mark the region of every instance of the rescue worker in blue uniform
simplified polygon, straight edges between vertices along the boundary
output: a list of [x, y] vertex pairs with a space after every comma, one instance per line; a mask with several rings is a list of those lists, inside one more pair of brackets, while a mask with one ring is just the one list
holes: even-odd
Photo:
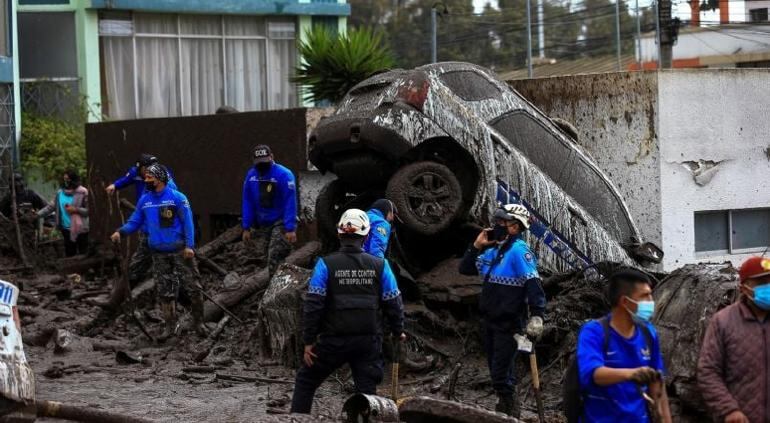
[[169, 177], [165, 167], [159, 164], [153, 164], [146, 169], [144, 178], [146, 192], [140, 199], [134, 212], [126, 223], [111, 236], [112, 242], [119, 243], [122, 237], [146, 228], [148, 235], [148, 245], [152, 261], [152, 267], [161, 309], [165, 322], [165, 330], [159, 339], [163, 340], [175, 335], [178, 329], [177, 322], [176, 303], [180, 289], [185, 291], [192, 304], [192, 313], [195, 330], [201, 335], [205, 334], [203, 323], [203, 304], [200, 292], [188, 285], [193, 284], [198, 287], [198, 273], [194, 258], [194, 233], [193, 214], [187, 198], [183, 193], [167, 186]]
[[289, 169], [275, 162], [270, 147], [266, 145], [257, 145], [252, 152], [254, 166], [247, 172], [243, 186], [242, 203], [242, 214], [243, 242], [249, 241], [252, 237], [252, 231], [258, 240], [256, 254], [263, 257], [267, 246], [267, 262], [270, 275], [273, 275], [279, 264], [284, 261], [291, 251], [291, 245], [296, 242], [297, 208], [296, 186], [295, 177]]
[[480, 307], [485, 322], [484, 335], [484, 346], [493, 386], [498, 396], [497, 411], [518, 417], [518, 399], [514, 399], [515, 376], [514, 369], [517, 345], [513, 335], [521, 332], [526, 321], [528, 304], [530, 317], [526, 327], [526, 334], [533, 341], [537, 341], [542, 334], [546, 300], [537, 269], [537, 261], [529, 247], [521, 237], [523, 232], [529, 228], [530, 215], [525, 206], [517, 204], [507, 204], [494, 213], [495, 228], [483, 230], [465, 254], [460, 264], [459, 272], [466, 275], [481, 275], [483, 279]]
[[393, 274], [387, 261], [363, 252], [362, 244], [371, 227], [366, 212], [351, 208], [344, 213], [338, 224], [338, 230], [341, 246], [340, 250], [317, 261], [309, 285], [303, 311], [304, 363], [297, 373], [291, 408], [292, 413], [310, 413], [315, 391], [331, 373], [346, 363], [350, 366], [357, 393], [375, 394], [377, 385], [383, 380], [382, 342], [383, 338], [381, 316], [383, 311], [390, 334], [402, 341], [406, 338], [403, 332], [403, 303]]
[[[137, 204], [145, 192], [145, 184], [144, 180], [145, 170], [150, 166], [158, 163], [158, 158], [148, 153], [144, 153], [139, 156], [134, 166], [131, 167], [123, 177], [119, 178], [112, 184], [107, 187], [106, 191], [108, 195], [112, 195], [116, 190], [120, 190], [132, 185], [135, 187]], [[128, 270], [129, 283], [134, 286], [145, 279], [152, 266], [152, 260], [147, 241], [147, 232], [145, 228], [141, 228], [138, 237], [138, 245], [130, 260]], [[167, 169], [169, 176], [169, 180], [167, 186], [175, 190], [178, 190], [177, 186], [170, 171]]]
[[372, 204], [371, 208], [367, 212], [371, 227], [369, 234], [364, 242], [363, 248], [365, 252], [380, 258], [384, 259], [388, 248], [389, 241], [392, 231], [392, 223], [396, 217], [397, 209], [392, 201], [385, 199], [378, 199]]

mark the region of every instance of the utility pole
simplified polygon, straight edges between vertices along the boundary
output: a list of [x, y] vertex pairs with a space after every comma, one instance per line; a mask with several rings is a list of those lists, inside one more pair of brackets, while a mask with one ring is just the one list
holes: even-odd
[[639, 0], [636, 0], [635, 4], [636, 16], [636, 44], [637, 50], [636, 59], [639, 65], [640, 71], [642, 67], [642, 62], [641, 39], [641, 15], [639, 7]]
[[431, 10], [431, 63], [437, 63], [437, 14], [436, 5], [434, 5]]
[[656, 29], [656, 33], [657, 55], [657, 69], [661, 68], [662, 47], [661, 46], [661, 30], [659, 8], [660, 8], [659, 1], [657, 0], [653, 2], [654, 6], [655, 17]]
[[544, 23], [544, 6], [543, 4], [544, 0], [538, 0], [537, 4], [538, 28], [538, 36], [539, 56], [540, 60], [545, 58], [545, 46]]
[[621, 48], [620, 25], [620, 0], [615, 0], [616, 6], [616, 37], [617, 64], [617, 71], [621, 71], [622, 66], [621, 65]]
[[533, 78], [532, 50], [532, 42], [531, 19], [531, 0], [526, 0], [526, 8], [527, 30], [527, 58], [528, 74], [528, 78]]
[[659, 29], [658, 33], [660, 50], [660, 68], [672, 68], [672, 54], [674, 39], [674, 31], [672, 27], [672, 5], [671, 0], [658, 0], [659, 3], [657, 12], [658, 12]]

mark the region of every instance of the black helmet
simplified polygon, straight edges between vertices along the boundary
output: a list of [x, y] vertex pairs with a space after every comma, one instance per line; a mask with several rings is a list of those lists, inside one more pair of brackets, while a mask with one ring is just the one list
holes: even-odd
[[150, 165], [145, 171], [146, 174], [152, 176], [159, 181], [164, 183], [168, 183], [169, 175], [167, 169], [161, 164], [156, 163]]
[[144, 153], [139, 156], [139, 157], [136, 162], [136, 166], [139, 167], [145, 167], [145, 168], [153, 164], [155, 164], [159, 162], [159, 160], [154, 156], [150, 154]]

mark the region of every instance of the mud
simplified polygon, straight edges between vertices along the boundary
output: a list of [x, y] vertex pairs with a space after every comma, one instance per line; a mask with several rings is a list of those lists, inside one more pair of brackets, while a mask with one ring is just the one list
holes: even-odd
[[[9, 253], [0, 257], [0, 277], [21, 287], [19, 308], [27, 358], [35, 373], [38, 399], [59, 401], [163, 422], [196, 421], [340, 421], [343, 403], [354, 392], [350, 370], [342, 367], [319, 389], [311, 417], [288, 416], [295, 369], [282, 363], [297, 364], [293, 337], [299, 323], [292, 308], [300, 306], [300, 294], [310, 270], [284, 265], [269, 285], [229, 308], [239, 318], [209, 322], [209, 330], [218, 329], [218, 336], [206, 339], [184, 330], [174, 341], [152, 344], [125, 312], [106, 317], [100, 303], [105, 302], [119, 274], [115, 260], [77, 274], [56, 274], [58, 260], [44, 259], [49, 265], [37, 268], [29, 275], [14, 270], [19, 262]], [[441, 261], [432, 270], [417, 276], [417, 291], [405, 306], [407, 339], [402, 355], [399, 379], [401, 397], [427, 396], [438, 399], [451, 398], [463, 404], [494, 411], [496, 398], [492, 390], [481, 345], [481, 319], [475, 308], [481, 287], [478, 278], [457, 275], [458, 257]], [[560, 409], [562, 379], [580, 325], [609, 311], [602, 282], [577, 273], [545, 277], [544, 285], [548, 299], [545, 334], [537, 349], [546, 416], [548, 422], [563, 422]], [[662, 346], [692, 338], [696, 351], [703, 322], [733, 294], [735, 273], [724, 266], [689, 266], [665, 279], [655, 291], [660, 300], [670, 303], [660, 316]], [[212, 297], [238, 288], [238, 284], [262, 270], [264, 257], [252, 257], [252, 249], [237, 240], [210, 249], [210, 259], [228, 272], [223, 278], [216, 270], [201, 268], [203, 286]], [[691, 385], [694, 369], [693, 356], [664, 347], [678, 376], [669, 389], [684, 395], [674, 398], [675, 412], [686, 416], [699, 416], [685, 388]], [[139, 319], [151, 334], [161, 333], [163, 324], [147, 280], [142, 287], [134, 287], [135, 299]], [[537, 422], [535, 401], [526, 356], [516, 364], [523, 421]], [[680, 322], [677, 311], [699, 316], [694, 334], [677, 331], [672, 322]], [[389, 397], [391, 346], [385, 340], [385, 374], [377, 394]], [[679, 292], [702, 292], [695, 306], [682, 301]], [[189, 325], [189, 305], [181, 301], [182, 328]], [[271, 316], [283, 316], [281, 325], [270, 324]], [[452, 371], [460, 368], [453, 385]]]

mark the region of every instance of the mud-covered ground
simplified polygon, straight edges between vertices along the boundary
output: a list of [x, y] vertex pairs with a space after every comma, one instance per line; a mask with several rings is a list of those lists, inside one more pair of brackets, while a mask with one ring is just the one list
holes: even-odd
[[[102, 308], [119, 276], [119, 261], [113, 260], [71, 273], [63, 270], [62, 261], [32, 257], [35, 268], [27, 273], [11, 270], [21, 265], [0, 242], [0, 278], [16, 284], [22, 292], [19, 304], [26, 355], [35, 372], [38, 399], [61, 401], [159, 421], [214, 422], [293, 421], [339, 421], [344, 400], [354, 393], [349, 369], [342, 368], [318, 390], [311, 418], [288, 415], [295, 369], [280, 364], [275, 357], [266, 357], [259, 344], [259, 309], [265, 289], [256, 290], [229, 308], [243, 321], [243, 325], [231, 319], [216, 340], [205, 339], [184, 331], [175, 340], [160, 344], [151, 343], [125, 311], [109, 315]], [[462, 365], [452, 399], [492, 411], [496, 402], [481, 348], [481, 323], [476, 307], [480, 285], [478, 278], [461, 277], [456, 271], [459, 258], [450, 258], [418, 278], [406, 306], [407, 343], [400, 365], [400, 397], [426, 395], [445, 399], [449, 394], [449, 374], [458, 364]], [[536, 348], [547, 421], [561, 422], [560, 405], [564, 371], [574, 348], [576, 333], [584, 321], [603, 315], [608, 311], [602, 283], [575, 274], [545, 278], [544, 285], [548, 299], [545, 335]], [[209, 259], [229, 272], [226, 278], [202, 266], [202, 284], [212, 297], [238, 287], [251, 275], [255, 275], [265, 263], [239, 241], [231, 241], [213, 251]], [[151, 279], [133, 290], [138, 318], [151, 334], [161, 333], [163, 324], [155, 305]], [[535, 401], [527, 357], [521, 355], [517, 367], [523, 421], [537, 421]], [[390, 396], [390, 349], [386, 341], [384, 379], [377, 393]], [[189, 322], [189, 309], [182, 307], [182, 326]], [[207, 350], [203, 361], [193, 360]], [[214, 330], [218, 322], [211, 321], [208, 329]], [[699, 277], [706, 283], [714, 277]], [[679, 282], [673, 281], [668, 286], [678, 286]], [[687, 273], [699, 275], [699, 269]]]

